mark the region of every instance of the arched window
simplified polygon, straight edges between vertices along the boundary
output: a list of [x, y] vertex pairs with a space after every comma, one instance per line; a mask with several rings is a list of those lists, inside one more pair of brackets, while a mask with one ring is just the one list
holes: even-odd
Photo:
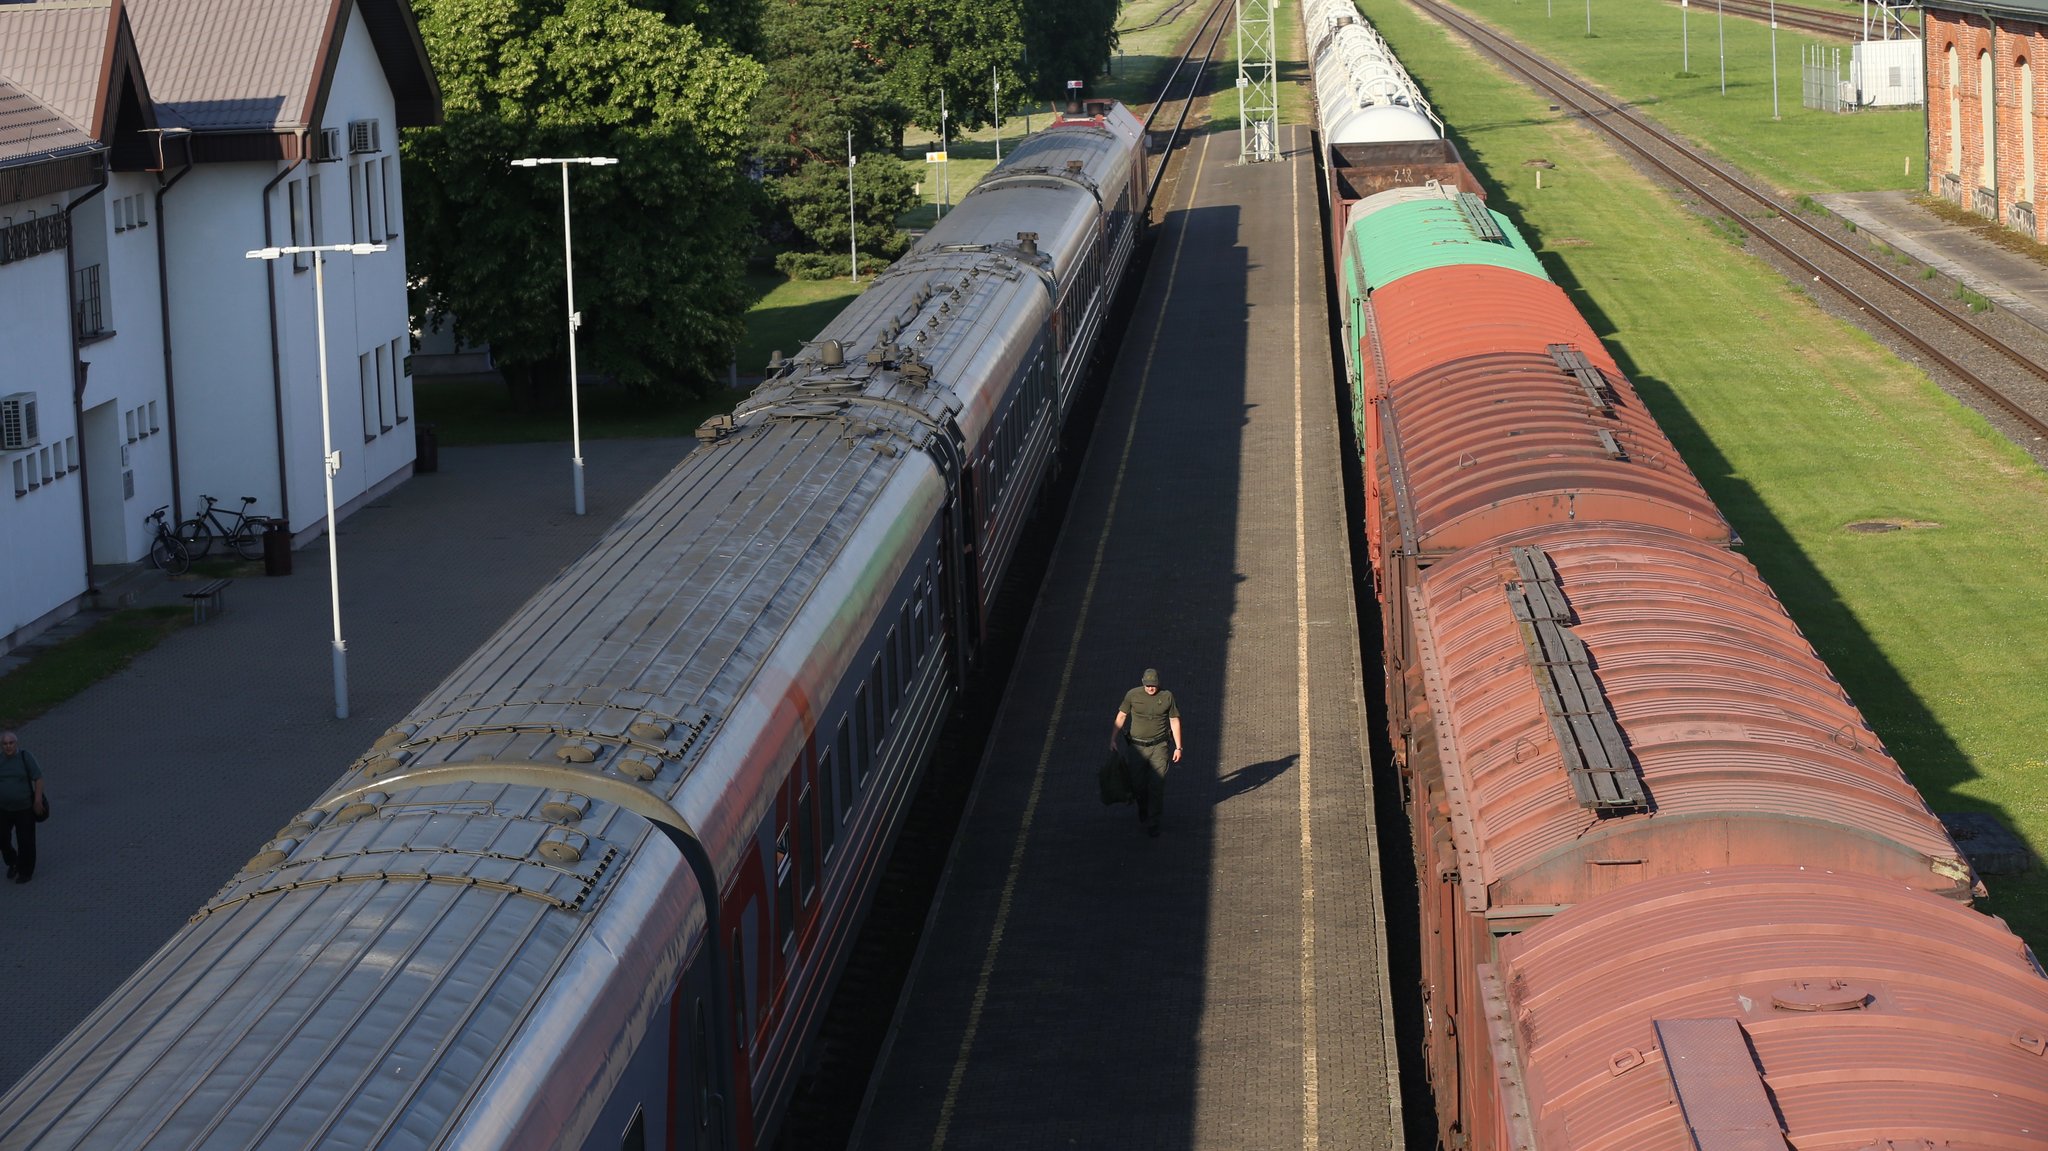
[[2038, 102], [2029, 58], [2021, 57], [2017, 62], [2020, 103], [2019, 113], [2022, 130], [2022, 168], [2018, 184], [2018, 198], [2024, 201], [2033, 201], [2036, 193], [2036, 138], [2040, 131], [2037, 112]]
[[1952, 41], [1945, 49], [1948, 96], [1948, 159], [1946, 170], [1960, 178], [1962, 173], [1960, 89], [1961, 81], [1958, 50]]
[[1981, 51], [1978, 58], [1981, 148], [1978, 167], [1977, 186], [1981, 188], [1991, 187], [1995, 179], [1995, 141], [1994, 126], [1995, 84], [1992, 58], [1988, 51]]

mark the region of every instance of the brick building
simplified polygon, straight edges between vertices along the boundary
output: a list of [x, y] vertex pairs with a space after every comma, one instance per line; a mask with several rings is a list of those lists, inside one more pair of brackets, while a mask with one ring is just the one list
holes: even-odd
[[2048, 81], [2042, 70], [2048, 63], [2048, 0], [1926, 0], [1925, 13], [1928, 191], [2048, 243], [2048, 199], [2042, 187], [2048, 176]]

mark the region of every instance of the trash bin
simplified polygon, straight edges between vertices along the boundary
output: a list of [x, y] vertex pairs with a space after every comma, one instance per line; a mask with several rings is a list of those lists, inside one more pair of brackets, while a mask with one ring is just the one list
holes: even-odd
[[292, 533], [284, 524], [273, 524], [263, 533], [263, 555], [265, 576], [287, 576], [292, 574]]
[[416, 449], [415, 474], [438, 472], [438, 440], [436, 426], [432, 424], [421, 424], [416, 429]]

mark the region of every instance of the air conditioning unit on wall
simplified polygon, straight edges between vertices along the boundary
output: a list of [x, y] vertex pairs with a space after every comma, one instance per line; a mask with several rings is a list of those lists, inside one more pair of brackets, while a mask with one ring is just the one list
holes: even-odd
[[380, 151], [379, 136], [379, 121], [372, 119], [349, 121], [348, 126], [349, 152], [353, 154], [373, 154]]
[[0, 450], [23, 450], [39, 444], [39, 430], [36, 405], [36, 393], [21, 392], [0, 397]]
[[316, 143], [314, 159], [315, 163], [324, 162], [333, 162], [345, 159], [345, 154], [342, 149], [344, 143], [342, 129], [338, 128], [327, 128], [321, 130]]

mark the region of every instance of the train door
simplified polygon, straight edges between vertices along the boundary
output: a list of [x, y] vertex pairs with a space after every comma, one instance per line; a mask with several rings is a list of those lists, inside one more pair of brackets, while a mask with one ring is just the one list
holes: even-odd
[[670, 1151], [728, 1151], [729, 1105], [716, 1079], [715, 1020], [712, 1013], [721, 1009], [713, 976], [712, 942], [707, 940], [686, 968], [671, 1003], [670, 1046], [669, 1123], [665, 1141], [648, 1145], [665, 1147]]

